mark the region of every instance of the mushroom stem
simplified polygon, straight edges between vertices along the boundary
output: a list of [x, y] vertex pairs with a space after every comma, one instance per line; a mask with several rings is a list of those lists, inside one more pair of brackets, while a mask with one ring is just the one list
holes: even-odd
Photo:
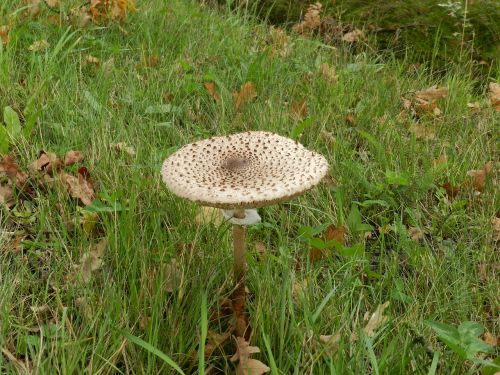
[[[246, 269], [245, 254], [245, 241], [246, 231], [245, 227], [241, 225], [233, 224], [234, 259], [234, 275], [236, 284], [232, 298], [233, 309], [235, 320], [235, 332], [238, 337], [243, 337], [247, 328], [247, 324], [245, 314], [245, 302], [246, 298], [245, 285], [245, 273]], [[245, 209], [238, 209], [234, 211], [234, 217], [240, 219], [245, 218]]]

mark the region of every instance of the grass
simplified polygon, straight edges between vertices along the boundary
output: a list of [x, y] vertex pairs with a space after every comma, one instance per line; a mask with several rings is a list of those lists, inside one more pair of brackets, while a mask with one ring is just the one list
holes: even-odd
[[[466, 65], [438, 76], [424, 66], [411, 69], [411, 62], [333, 49], [315, 40], [293, 37], [287, 58], [269, 54], [267, 27], [248, 18], [206, 8], [189, 1], [144, 1], [124, 25], [112, 24], [78, 29], [50, 24], [46, 9], [37, 20], [21, 20], [16, 1], [6, 0], [0, 6], [0, 23], [14, 22], [9, 45], [0, 51], [0, 107], [10, 106], [17, 111], [41, 111], [34, 135], [13, 145], [11, 153], [24, 170], [42, 149], [62, 155], [70, 149], [82, 150], [100, 200], [108, 204], [118, 202], [126, 209], [99, 214], [100, 220], [94, 233], [88, 236], [81, 226], [79, 203], [57, 188], [36, 188], [34, 197], [0, 213], [0, 335], [0, 346], [16, 357], [0, 356], [0, 373], [14, 373], [27, 363], [41, 374], [175, 373], [171, 366], [152, 352], [161, 351], [187, 373], [198, 372], [200, 337], [208, 331], [223, 333], [228, 320], [204, 318], [220, 308], [220, 300], [231, 295], [231, 233], [229, 225], [196, 224], [196, 206], [171, 195], [159, 179], [161, 162], [183, 144], [205, 137], [247, 130], [268, 130], [290, 136], [301, 122], [290, 115], [289, 103], [306, 98], [309, 111], [300, 142], [328, 157], [335, 186], [322, 185], [299, 199], [259, 210], [264, 222], [249, 229], [248, 275], [249, 309], [253, 331], [252, 344], [262, 349], [257, 357], [281, 374], [429, 373], [477, 373], [480, 365], [459, 357], [438, 339], [425, 319], [458, 326], [463, 321], [478, 321], [493, 335], [499, 336], [499, 252], [493, 240], [491, 220], [499, 210], [497, 170], [491, 173], [480, 196], [467, 186], [452, 200], [439, 185], [449, 182], [457, 186], [470, 179], [466, 172], [498, 159], [498, 114], [488, 106], [485, 91], [478, 91]], [[358, 201], [362, 222], [375, 228], [370, 239], [350, 229], [346, 245], [363, 244], [365, 251], [359, 256], [341, 256], [332, 248], [328, 256], [315, 263], [308, 261], [309, 247], [299, 236], [299, 227], [348, 223], [353, 203]], [[435, 130], [435, 140], [418, 139], [408, 128], [418, 120], [402, 115], [401, 97], [435, 84], [449, 87], [449, 96], [440, 102], [441, 116], [424, 114], [417, 122]], [[105, 236], [109, 241], [101, 268], [93, 273], [89, 284], [73, 277], [83, 254]], [[231, 343], [205, 360], [204, 367], [215, 373], [233, 372]], [[390, 300], [385, 315], [391, 318], [370, 337], [363, 335], [364, 315]], [[257, 86], [258, 98], [235, 114], [231, 93], [249, 80]], [[338, 82], [330, 84], [317, 73], [322, 61], [336, 67]], [[341, 339], [333, 354], [317, 338], [340, 331]], [[215, 103], [202, 86], [207, 78], [216, 82], [222, 100]], [[172, 293], [166, 288], [174, 258], [181, 273]], [[45, 52], [29, 52], [28, 45], [45, 38], [51, 45]], [[23, 234], [22, 251], [13, 251], [8, 233]], [[113, 143], [125, 142], [136, 150], [135, 156], [114, 150]], [[413, 226], [425, 232], [423, 240], [412, 241], [407, 230]], [[267, 254], [260, 256], [252, 250], [256, 240], [265, 244]], [[483, 108], [473, 114], [466, 104], [478, 100]], [[433, 168], [433, 162], [445, 153], [447, 165]], [[100, 67], [85, 61], [88, 54], [101, 60]], [[151, 55], [160, 58], [153, 68], [144, 63]], [[383, 234], [376, 229], [388, 225], [393, 229]], [[121, 332], [139, 337], [143, 341], [127, 339]], [[354, 114], [354, 124], [345, 120], [348, 113]], [[500, 79], [496, 71], [490, 80]]]

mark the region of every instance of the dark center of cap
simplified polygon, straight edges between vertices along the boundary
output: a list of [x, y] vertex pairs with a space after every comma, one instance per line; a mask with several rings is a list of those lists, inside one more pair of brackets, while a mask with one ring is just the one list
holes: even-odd
[[248, 159], [240, 157], [231, 157], [227, 159], [223, 163], [222, 167], [231, 171], [235, 171], [241, 169], [242, 169], [248, 166], [250, 162]]

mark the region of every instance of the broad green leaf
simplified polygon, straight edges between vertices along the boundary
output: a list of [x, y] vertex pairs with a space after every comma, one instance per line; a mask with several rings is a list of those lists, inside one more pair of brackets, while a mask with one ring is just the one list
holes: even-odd
[[21, 126], [18, 114], [17, 114], [11, 107], [7, 106], [4, 109], [4, 120], [6, 127], [7, 133], [11, 136], [9, 137], [15, 138], [20, 134], [21, 130]]
[[0, 123], [0, 155], [4, 155], [8, 154], [10, 147], [10, 138], [4, 125]]
[[387, 171], [386, 170], [385, 175], [386, 180], [389, 185], [404, 186], [408, 186], [410, 183], [409, 177], [405, 174], [403, 173], [399, 173], [391, 171]]
[[361, 256], [364, 254], [365, 248], [363, 244], [359, 243], [349, 247], [347, 247], [340, 244], [337, 244], [335, 247], [338, 252], [343, 256], [348, 257]]
[[84, 210], [91, 212], [117, 212], [126, 210], [126, 209], [122, 204], [118, 202], [114, 202], [110, 205], [106, 205], [102, 202], [101, 201], [96, 199], [92, 201], [89, 205], [85, 206]]
[[290, 137], [293, 139], [298, 139], [301, 133], [302, 133], [313, 124], [313, 118], [309, 117], [300, 122], [297, 126], [295, 126], [291, 133]]

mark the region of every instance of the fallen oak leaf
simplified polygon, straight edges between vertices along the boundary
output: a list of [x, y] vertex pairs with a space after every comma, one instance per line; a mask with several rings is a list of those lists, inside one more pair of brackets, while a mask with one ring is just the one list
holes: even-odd
[[23, 0], [23, 4], [25, 4], [27, 9], [24, 11], [24, 15], [30, 17], [37, 17], [40, 13], [40, 0]]
[[104, 252], [108, 245], [108, 240], [105, 238], [100, 241], [100, 242], [93, 246], [88, 253], [83, 254], [80, 260], [80, 272], [83, 282], [87, 283], [91, 280], [92, 272], [93, 272], [101, 268], [103, 262], [102, 259]]
[[349, 43], [353, 43], [357, 42], [362, 38], [364, 37], [364, 32], [358, 29], [354, 29], [354, 30], [343, 35], [341, 39], [342, 39], [342, 41]]
[[460, 188], [459, 186], [455, 186], [448, 182], [445, 183], [441, 185], [440, 185], [446, 192], [449, 198], [455, 198], [460, 192]]
[[491, 333], [487, 331], [483, 335], [483, 341], [489, 345], [493, 346], [493, 347], [498, 345], [499, 339], [491, 334]]
[[18, 189], [24, 190], [28, 189], [26, 178], [24, 174], [20, 169], [20, 168], [14, 161], [14, 160], [10, 155], [6, 155], [0, 162], [0, 173], [5, 173], [11, 182], [15, 184]]
[[331, 82], [335, 82], [339, 79], [337, 75], [334, 67], [330, 67], [328, 63], [322, 63], [320, 66], [319, 70], [322, 77]]
[[38, 158], [34, 161], [28, 165], [28, 169], [36, 173], [46, 173], [51, 174], [55, 171], [59, 170], [63, 164], [56, 154], [44, 151], [40, 151]]
[[28, 51], [29, 50], [33, 52], [40, 52], [45, 50], [50, 47], [50, 45], [47, 40], [43, 39], [44, 40], [40, 40], [36, 41], [28, 47]]
[[0, 41], [5, 47], [10, 41], [10, 27], [6, 25], [1, 25], [0, 28]]
[[124, 142], [120, 142], [112, 145], [115, 150], [123, 152], [131, 156], [135, 156], [136, 154], [136, 153], [135, 149], [131, 146], [128, 145]]
[[390, 302], [388, 301], [378, 306], [373, 314], [368, 314], [369, 318], [367, 325], [364, 327], [364, 331], [368, 337], [372, 337], [375, 335], [375, 331], [381, 327], [388, 321], [388, 317], [383, 314], [387, 307], [389, 306]]
[[329, 355], [333, 355], [338, 349], [340, 343], [341, 337], [341, 332], [340, 330], [333, 335], [321, 335], [319, 336], [320, 340], [324, 345], [325, 343], [325, 348], [327, 351]]
[[10, 186], [0, 185], [0, 206], [4, 206], [8, 209], [10, 209], [15, 204], [13, 191], [11, 187]]
[[51, 8], [54, 8], [59, 6], [59, 0], [44, 0], [46, 5]]
[[409, 130], [414, 134], [416, 139], [433, 140], [437, 139], [436, 138], [435, 131], [431, 128], [420, 125], [415, 123], [410, 126]]
[[417, 98], [430, 102], [430, 101], [434, 101], [441, 98], [446, 98], [448, 95], [448, 89], [445, 87], [438, 87], [435, 85], [431, 87], [420, 91], [417, 91], [415, 94]]
[[59, 179], [66, 188], [69, 194], [74, 198], [78, 198], [85, 205], [91, 204], [95, 197], [95, 193], [92, 184], [80, 173], [77, 177], [67, 173], [63, 172], [59, 175]]
[[497, 111], [500, 111], [500, 84], [494, 82], [490, 82], [489, 85], [489, 91], [490, 103], [493, 108]]
[[217, 348], [222, 346], [231, 336], [231, 330], [229, 330], [222, 334], [219, 334], [211, 330], [209, 330], [207, 334], [207, 342], [205, 346], [205, 352], [204, 352], [206, 360], [210, 358], [213, 353]]
[[255, 359], [250, 358], [251, 354], [260, 353], [260, 349], [254, 346], [250, 346], [248, 341], [241, 337], [236, 337], [237, 352], [229, 359], [233, 362], [238, 362], [236, 371], [237, 375], [260, 375], [269, 372], [270, 368], [260, 361]]
[[321, 26], [321, 18], [322, 4], [318, 2], [314, 4], [310, 4], [304, 16], [304, 20], [297, 24], [292, 27], [293, 32], [303, 33], [307, 31], [313, 31], [317, 29]]
[[220, 95], [217, 93], [216, 86], [214, 82], [206, 81], [205, 83], [204, 81], [204, 86], [209, 95], [217, 102], [219, 102], [221, 99]]
[[493, 241], [498, 242], [500, 242], [500, 217], [495, 217], [497, 216], [493, 217], [491, 221], [493, 229]]
[[84, 160], [84, 156], [82, 152], [81, 151], [69, 150], [65, 155], [63, 164], [66, 166], [72, 165], [80, 162]]
[[492, 171], [493, 167], [493, 163], [490, 161], [485, 164], [481, 169], [477, 170], [471, 170], [467, 172], [467, 176], [473, 177], [473, 186], [475, 191], [479, 193], [483, 192], [487, 175]]
[[85, 61], [90, 64], [92, 64], [98, 67], [100, 64], [100, 60], [98, 58], [91, 55], [86, 55], [85, 57]]
[[257, 94], [255, 84], [251, 82], [246, 82], [246, 83], [242, 85], [239, 92], [232, 93], [235, 101], [235, 109], [238, 113], [242, 107], [242, 106], [246, 104], [256, 97], [257, 97]]
[[409, 227], [408, 232], [408, 234], [412, 241], [418, 242], [423, 239], [424, 239], [425, 236], [423, 231], [421, 229], [414, 227]]

